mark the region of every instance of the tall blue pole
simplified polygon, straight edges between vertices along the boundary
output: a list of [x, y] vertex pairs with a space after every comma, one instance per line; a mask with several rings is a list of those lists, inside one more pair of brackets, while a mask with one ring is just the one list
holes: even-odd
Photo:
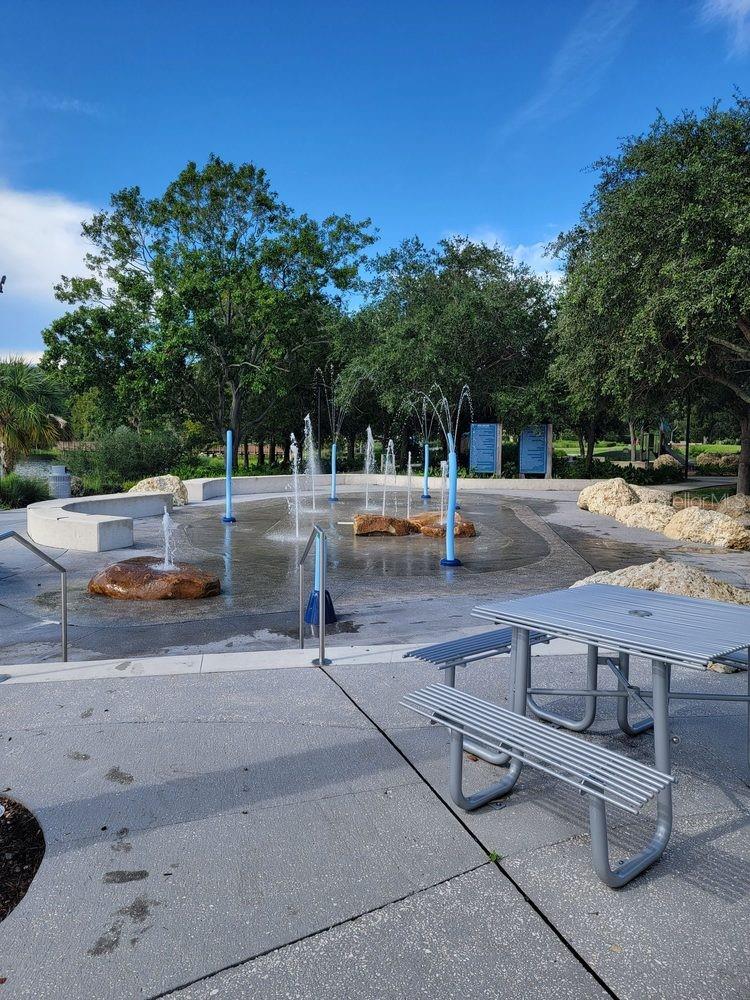
[[314, 592], [320, 594], [321, 544], [321, 538], [319, 534], [316, 534], [315, 543], [314, 576], [314, 584], [313, 588]]
[[334, 440], [331, 447], [331, 487], [329, 499], [331, 501], [338, 501], [336, 490], [336, 471], [337, 449], [336, 441]]
[[226, 430], [225, 477], [225, 514], [221, 520], [226, 523], [234, 523], [236, 520], [233, 515], [232, 502], [232, 472], [233, 450], [233, 433], [231, 429]]
[[424, 461], [423, 484], [423, 488], [422, 499], [430, 499], [429, 484], [429, 443], [425, 439], [424, 446]]
[[445, 556], [441, 561], [441, 566], [458, 566], [462, 565], [461, 561], [455, 557], [455, 542], [454, 538], [457, 496], [457, 459], [454, 442], [449, 440], [448, 473], [449, 486], [448, 499], [448, 505], [445, 529]]

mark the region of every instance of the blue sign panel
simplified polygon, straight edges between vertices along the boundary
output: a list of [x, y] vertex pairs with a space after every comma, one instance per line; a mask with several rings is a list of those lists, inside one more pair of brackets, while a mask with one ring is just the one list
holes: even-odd
[[479, 473], [498, 474], [499, 433], [500, 429], [499, 424], [491, 423], [472, 423], [470, 431], [470, 468]]
[[547, 471], [547, 424], [529, 426], [523, 429], [520, 436], [519, 457], [519, 473], [524, 474], [538, 474], [545, 475]]

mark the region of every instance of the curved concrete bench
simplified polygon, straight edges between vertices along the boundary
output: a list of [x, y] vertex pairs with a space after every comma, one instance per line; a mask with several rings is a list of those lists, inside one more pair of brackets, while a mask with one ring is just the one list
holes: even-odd
[[173, 499], [172, 493], [160, 493], [125, 493], [77, 498], [59, 499], [34, 503], [27, 507], [27, 533], [32, 540], [39, 544], [58, 548], [97, 552], [133, 546], [133, 518], [162, 515], [165, 504], [171, 511]]
[[[458, 491], [467, 490], [488, 494], [542, 490], [547, 491], [579, 491], [585, 487], [601, 481], [592, 479], [534, 479], [461, 478]], [[292, 487], [292, 475], [269, 475], [265, 476], [233, 476], [233, 497], [285, 492]], [[184, 480], [190, 503], [225, 497], [225, 477]], [[337, 480], [338, 486], [352, 486], [364, 490], [364, 475], [360, 473], [338, 473]], [[316, 479], [321, 496], [327, 496], [330, 480], [329, 474], [321, 474]], [[395, 477], [388, 476], [388, 484], [403, 487], [408, 486], [408, 477], [400, 474]], [[384, 477], [379, 472], [370, 476], [370, 487], [383, 487]], [[429, 477], [429, 487], [436, 496], [441, 488], [440, 477]], [[300, 489], [305, 494], [310, 491], [305, 476], [300, 476]], [[413, 488], [421, 487], [422, 477], [415, 474], [412, 480]]]

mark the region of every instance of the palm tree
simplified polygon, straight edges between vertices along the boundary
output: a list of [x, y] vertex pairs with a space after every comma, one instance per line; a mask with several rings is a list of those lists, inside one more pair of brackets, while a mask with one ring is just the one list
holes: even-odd
[[58, 440], [66, 423], [61, 417], [54, 415], [62, 409], [63, 399], [54, 377], [36, 366], [16, 356], [0, 362], [0, 474], [4, 475], [12, 471], [19, 457], [36, 448], [50, 447]]

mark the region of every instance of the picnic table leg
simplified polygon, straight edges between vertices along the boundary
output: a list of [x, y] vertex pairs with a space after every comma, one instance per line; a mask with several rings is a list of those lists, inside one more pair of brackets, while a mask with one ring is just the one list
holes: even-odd
[[[482, 744], [478, 743], [469, 736], [464, 736], [464, 751], [489, 763], [496, 766], [506, 766], [511, 758], [505, 753], [492, 751]], [[446, 667], [443, 672], [445, 685], [455, 688], [455, 681], [456, 663]], [[511, 650], [511, 687], [514, 681], [514, 655]]]
[[[510, 766], [504, 778], [499, 782], [470, 796], [466, 796], [463, 791], [463, 760], [466, 741], [463, 733], [451, 729], [450, 764], [449, 784], [451, 796], [455, 804], [466, 811], [472, 811], [489, 802], [508, 794], [516, 783], [522, 768], [522, 762], [516, 758], [510, 759]], [[525, 629], [513, 627], [512, 634], [511, 659], [514, 674], [512, 700], [513, 711], [521, 715], [525, 714], [530, 653], [529, 632]]]
[[[597, 709], [597, 697], [586, 697], [583, 717], [578, 720], [560, 715], [550, 710], [543, 709], [530, 693], [527, 698], [527, 705], [532, 714], [539, 718], [571, 731], [582, 732], [589, 728], [595, 720]], [[592, 691], [596, 691], [598, 683], [598, 646], [588, 645], [587, 654], [586, 689]]]
[[[607, 824], [604, 800], [588, 795], [589, 803], [592, 858], [594, 867], [601, 880], [613, 889], [622, 887], [660, 858], [669, 840], [672, 827], [672, 793], [671, 784], [657, 794], [656, 831], [644, 849], [614, 869], [610, 868]], [[668, 663], [654, 660], [652, 664], [653, 684], [653, 709], [655, 760], [656, 769], [666, 774], [671, 774], [671, 748], [669, 728], [669, 679], [670, 669]]]
[[[629, 698], [617, 698], [617, 721], [621, 730], [628, 736], [635, 736], [653, 728], [654, 724], [653, 718], [647, 718], [635, 723], [629, 722]], [[629, 654], [622, 652], [619, 655], [619, 671], [627, 681], [629, 678]], [[671, 668], [668, 664], [666, 681], [668, 694], [670, 684]], [[625, 683], [618, 678], [618, 690], [623, 691], [627, 689]]]

